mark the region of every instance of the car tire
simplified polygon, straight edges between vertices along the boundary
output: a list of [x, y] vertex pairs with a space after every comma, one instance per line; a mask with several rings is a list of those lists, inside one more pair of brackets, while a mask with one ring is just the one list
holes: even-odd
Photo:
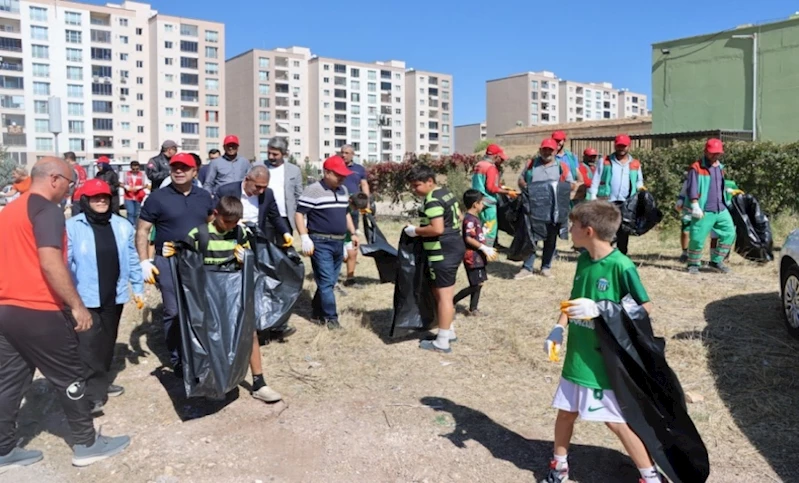
[[781, 286], [782, 307], [785, 325], [787, 330], [792, 337], [799, 339], [799, 267], [792, 265], [785, 269], [782, 277]]

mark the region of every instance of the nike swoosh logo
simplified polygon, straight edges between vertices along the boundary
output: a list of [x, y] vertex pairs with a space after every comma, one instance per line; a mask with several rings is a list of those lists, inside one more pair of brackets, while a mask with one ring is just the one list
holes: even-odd
[[601, 407], [592, 408], [594, 407], [589, 407], [588, 410], [590, 412], [594, 412], [604, 408], [604, 406], [599, 406]]

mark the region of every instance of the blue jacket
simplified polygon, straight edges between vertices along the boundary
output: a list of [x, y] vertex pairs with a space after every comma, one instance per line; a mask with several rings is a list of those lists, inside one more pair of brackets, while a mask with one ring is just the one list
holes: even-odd
[[[279, 240], [276, 244], [281, 247], [283, 243], [282, 236], [283, 234], [292, 232], [291, 228], [280, 215], [272, 189], [267, 188], [264, 193], [259, 196], [259, 206], [258, 227], [265, 236], [270, 240]], [[226, 196], [232, 196], [240, 199], [242, 195], [242, 182], [234, 182], [218, 186], [215, 194], [217, 199]]]
[[[99, 282], [94, 233], [83, 213], [66, 221], [67, 240], [67, 265], [71, 273], [81, 299], [88, 308], [100, 308]], [[119, 258], [120, 276], [117, 283], [116, 298], [116, 304], [124, 304], [130, 300], [130, 295], [128, 289], [128, 283], [132, 284], [132, 290], [135, 295], [143, 296], [144, 288], [144, 283], [138, 255], [135, 248], [133, 227], [126, 219], [114, 214], [111, 218], [111, 225], [116, 241]]]

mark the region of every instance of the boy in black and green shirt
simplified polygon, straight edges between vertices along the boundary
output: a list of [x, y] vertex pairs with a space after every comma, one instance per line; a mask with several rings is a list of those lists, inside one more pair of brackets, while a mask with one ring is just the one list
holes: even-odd
[[569, 474], [567, 455], [575, 422], [578, 417], [588, 421], [604, 422], [620, 440], [639, 470], [642, 483], [658, 483], [662, 481], [644, 444], [627, 424], [611, 386], [595, 327], [595, 319], [600, 315], [596, 302], [604, 300], [619, 303], [628, 294], [649, 313], [652, 308], [648, 294], [642, 285], [634, 263], [611, 244], [621, 224], [621, 214], [613, 204], [605, 201], [589, 201], [576, 206], [570, 214], [572, 225], [570, 231], [575, 247], [586, 249], [578, 258], [570, 300], [561, 304], [561, 316], [545, 343], [545, 350], [553, 360], [563, 342], [563, 335], [568, 324], [569, 331], [568, 344], [561, 379], [552, 404], [558, 411], [555, 427], [554, 456], [550, 464], [550, 471], [543, 483], [560, 483], [568, 480]]
[[[239, 224], [243, 214], [243, 206], [240, 199], [232, 196], [223, 196], [219, 201], [213, 213], [213, 220], [206, 225], [202, 225], [194, 228], [189, 232], [185, 242], [199, 252], [204, 252], [204, 265], [219, 265], [235, 261], [239, 264], [243, 263], [245, 250], [250, 248], [249, 238], [251, 234], [247, 228]], [[265, 402], [274, 403], [281, 400], [282, 396], [266, 384], [263, 375], [259, 341], [256, 333], [253, 338], [250, 366], [253, 377], [252, 390], [253, 397]], [[171, 242], [165, 242], [162, 249], [163, 256], [168, 258], [175, 254], [175, 244]], [[207, 247], [202, 247], [203, 242], [207, 236]]]
[[410, 225], [404, 228], [405, 234], [411, 237], [421, 236], [426, 254], [429, 268], [428, 276], [431, 282], [433, 293], [437, 303], [437, 317], [439, 324], [439, 330], [435, 340], [426, 340], [419, 343], [422, 349], [447, 353], [451, 352], [450, 341], [456, 338], [452, 325], [454, 316], [454, 287], [458, 268], [464, 255], [465, 247], [460, 231], [461, 217], [457, 199], [448, 189], [436, 185], [434, 172], [428, 165], [416, 164], [409, 172], [407, 180], [415, 194], [425, 199], [419, 212], [420, 218], [420, 228]]

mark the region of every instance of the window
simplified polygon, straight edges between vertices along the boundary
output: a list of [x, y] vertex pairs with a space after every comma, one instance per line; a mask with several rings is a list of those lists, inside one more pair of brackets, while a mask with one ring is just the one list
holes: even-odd
[[205, 105], [211, 107], [215, 107], [219, 106], [219, 96], [217, 95], [206, 95], [206, 101]]
[[198, 67], [198, 59], [194, 58], [185, 57], [181, 57], [180, 62], [181, 68], [197, 69]]
[[356, 105], [352, 105], [351, 108], [351, 114], [355, 115], [359, 115], [360, 113], [360, 106]]
[[36, 114], [48, 114], [49, 112], [49, 105], [48, 101], [35, 100], [34, 103], [34, 110]]
[[377, 100], [376, 99], [376, 95], [372, 94], [369, 94], [368, 97], [368, 101], [366, 101], [370, 104], [376, 104]]
[[129, 39], [128, 36], [124, 36], [120, 35], [119, 38], [120, 42], [123, 44], [127, 44], [129, 43]]
[[67, 66], [67, 79], [72, 80], [83, 80], [83, 68], [74, 66]]
[[130, 113], [130, 106], [126, 104], [124, 104], [119, 106], [119, 112], [122, 113]]
[[77, 134], [81, 134], [84, 133], [84, 121], [74, 121], [70, 120], [69, 122], [68, 120], [68, 127], [69, 133]]
[[50, 95], [50, 84], [46, 82], [33, 82], [33, 87], [34, 95]]
[[99, 83], [92, 83], [92, 94], [97, 95], [102, 95], [109, 96], [113, 95], [113, 87], [111, 84]]
[[82, 18], [81, 13], [75, 12], [65, 12], [64, 18], [66, 25], [73, 25], [78, 26], [82, 25]]
[[111, 49], [103, 48], [91, 48], [91, 58], [94, 60], [99, 60], [112, 61], [112, 53]]
[[65, 39], [67, 43], [73, 43], [78, 44], [82, 43], [82, 32], [74, 30], [65, 30]]
[[164, 31], [168, 33], [173, 32], [174, 30], [174, 25], [170, 24], [165, 24], [164, 27]]
[[47, 9], [40, 7], [36, 7], [30, 6], [30, 16], [32, 21], [45, 22], [47, 21]]
[[165, 58], [165, 65], [173, 65], [174, 58]]
[[367, 86], [368, 91], [371, 92], [376, 92], [377, 88], [376, 87], [376, 83], [372, 82], [369, 82]]
[[175, 109], [172, 107], [166, 107], [165, 110], [165, 115], [168, 116], [174, 116], [175, 112]]
[[262, 135], [270, 135], [271, 133], [271, 126], [269, 125], [259, 125], [259, 134]]
[[[49, 58], [49, 47], [40, 45], [32, 45], [32, 58], [47, 59]], [[69, 54], [69, 50], [74, 50], [72, 49], [67, 49]]]
[[112, 102], [108, 101], [92, 101], [92, 113], [113, 113], [113, 107]]
[[296, 80], [300, 80], [300, 74], [295, 73], [294, 75], [293, 73], [293, 79]]
[[92, 65], [92, 77], [112, 77], [112, 68], [109, 66]]
[[131, 126], [130, 122], [126, 121], [122, 121], [121, 124], [121, 129], [127, 131], [129, 131], [131, 127]]
[[174, 44], [173, 43], [172, 41], [165, 41], [165, 49], [172, 49]]
[[206, 111], [206, 121], [209, 122], [215, 122], [213, 123], [219, 122], [219, 112], [217, 111]]
[[261, 111], [259, 113], [259, 121], [263, 122], [267, 122], [271, 120], [271, 112]]
[[165, 74], [164, 77], [165, 82], [170, 83], [174, 82], [174, 75], [172, 74]]
[[53, 152], [53, 139], [49, 138], [39, 138], [37, 137], [35, 141], [36, 151]]
[[84, 107], [83, 103], [69, 102], [68, 105], [68, 115], [73, 116], [84, 116]]
[[268, 58], [259, 57], [259, 68], [264, 69], [268, 69], [270, 65], [270, 59]]
[[211, 43], [218, 43], [219, 39], [219, 32], [215, 31], [207, 30], [205, 32], [205, 41]]
[[294, 132], [298, 132], [299, 133], [301, 129], [300, 126], [294, 126], [293, 129]]
[[270, 107], [270, 100], [267, 98], [259, 98], [259, 107], [262, 108], [266, 108]]
[[32, 63], [32, 73], [33, 77], [48, 78], [50, 77], [49, 64], [44, 64]]
[[183, 52], [197, 53], [198, 51], [198, 42], [181, 40], [180, 45], [180, 50]]
[[136, 28], [136, 35], [141, 36], [143, 33], [143, 29], [141, 28]]
[[113, 130], [113, 119], [107, 119], [93, 118], [93, 130], [103, 130], [108, 131]]
[[219, 80], [217, 79], [206, 79], [205, 82], [205, 89], [209, 91], [218, 91], [219, 89]]
[[181, 73], [181, 77], [180, 82], [183, 85], [193, 85], [195, 86], [199, 84], [199, 77], [197, 74], [193, 74]]
[[182, 35], [194, 37], [198, 37], [198, 27], [194, 25], [182, 24], [180, 24], [180, 34]]
[[220, 136], [220, 132], [219, 127], [211, 126], [207, 126], [206, 128], [206, 132], [205, 134], [207, 138], [219, 138]]
[[199, 134], [199, 124], [197, 123], [183, 122], [181, 124], [181, 133], [186, 134]]
[[264, 96], [268, 96], [270, 92], [270, 87], [269, 85], [259, 84], [259, 95]]
[[34, 40], [48, 40], [48, 28], [39, 26], [31, 26], [31, 38]]
[[[132, 142], [128, 139], [122, 139], [121, 142], [121, 146], [124, 148], [130, 148]], [[129, 157], [122, 157], [123, 162], [128, 162], [130, 161]], [[128, 128], [130, 127], [129, 125]]]
[[[144, 132], [144, 127], [142, 126], [137, 126], [137, 131], [138, 133], [143, 134]], [[142, 146], [143, 144], [144, 143], [139, 143], [139, 146]], [[138, 149], [143, 149], [143, 147], [141, 147]]]
[[137, 117], [144, 117], [144, 111], [142, 110], [137, 110]]
[[120, 18], [119, 21], [119, 25], [125, 27], [129, 26], [128, 25], [128, 19], [124, 18]]
[[165, 130], [168, 132], [174, 132], [174, 124], [166, 124], [165, 126]]
[[181, 90], [181, 100], [187, 102], [198, 102], [199, 100], [198, 93], [199, 95], [198, 91], [194, 90]]
[[267, 71], [259, 71], [259, 81], [268, 81], [269, 79], [269, 72]]
[[335, 102], [334, 105], [334, 109], [340, 111], [346, 111], [346, 102]]
[[111, 33], [107, 31], [91, 29], [90, 32], [91, 41], [99, 43], [111, 43]]
[[[137, 77], [136, 79], [136, 83], [139, 85], [143, 85], [143, 77]], [[141, 100], [143, 99], [138, 99]]]
[[209, 62], [205, 64], [205, 71], [206, 75], [218, 75], [219, 73], [219, 64], [217, 63], [213, 63]]
[[69, 141], [69, 149], [72, 151], [80, 152], [85, 150], [85, 143], [83, 139], [77, 138], [70, 138]]
[[208, 45], [205, 49], [205, 55], [207, 58], [211, 58], [216, 59], [218, 56], [218, 48], [216, 47], [208, 47]]

